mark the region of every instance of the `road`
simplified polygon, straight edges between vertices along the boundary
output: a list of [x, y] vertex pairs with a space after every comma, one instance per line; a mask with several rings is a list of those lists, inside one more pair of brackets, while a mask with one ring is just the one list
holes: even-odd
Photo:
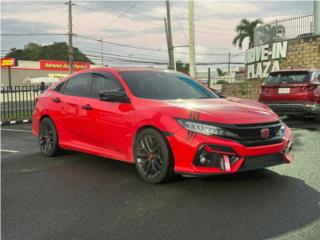
[[296, 138], [296, 144], [294, 148], [295, 160], [292, 164], [279, 166], [265, 170], [225, 176], [216, 176], [204, 178], [184, 178], [172, 183], [153, 185], [142, 182], [136, 172], [134, 166], [119, 162], [79, 153], [69, 153], [52, 159], [41, 156], [29, 125], [4, 126], [1, 131], [2, 135], [2, 197], [2, 237], [7, 240], [48, 239], [70, 240], [91, 239], [225, 239], [274, 239], [307, 240], [320, 239], [320, 125], [308, 120], [287, 120], [287, 124], [293, 128]]

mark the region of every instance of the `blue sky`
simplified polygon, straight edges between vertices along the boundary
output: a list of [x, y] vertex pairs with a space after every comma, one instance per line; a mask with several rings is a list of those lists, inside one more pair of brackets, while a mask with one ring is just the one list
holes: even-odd
[[[95, 39], [103, 38], [104, 40], [148, 48], [159, 49], [159, 52], [117, 46], [110, 44], [104, 44], [105, 52], [122, 54], [126, 56], [152, 58], [167, 61], [166, 42], [163, 21], [165, 14], [165, 1], [74, 1], [76, 5], [73, 9], [74, 34], [89, 36]], [[277, 18], [281, 18], [294, 15], [312, 13], [313, 9], [313, 1], [196, 1], [195, 5], [197, 58], [198, 61], [221, 61], [226, 60], [228, 52], [236, 54], [243, 52], [230, 44], [235, 33], [233, 28], [243, 18], [251, 19], [260, 18], [267, 22]], [[1, 1], [1, 33], [67, 33], [67, 7], [63, 1]], [[186, 45], [188, 36], [187, 27], [187, 1], [172, 1], [172, 9], [175, 45]], [[29, 42], [36, 42], [42, 44], [47, 44], [57, 41], [67, 41], [66, 36], [2, 36], [1, 43], [1, 55], [11, 48], [21, 48]], [[99, 52], [101, 47], [99, 42], [82, 39], [77, 36], [74, 40], [74, 45], [84, 51]], [[177, 53], [177, 59], [188, 60], [188, 48], [178, 48]], [[241, 60], [242, 55], [232, 60]], [[210, 57], [205, 54], [217, 54]]]

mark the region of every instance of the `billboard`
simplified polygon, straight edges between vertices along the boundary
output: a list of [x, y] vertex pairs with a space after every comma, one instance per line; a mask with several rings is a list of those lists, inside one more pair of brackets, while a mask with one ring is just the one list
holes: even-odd
[[17, 66], [17, 60], [14, 58], [1, 58], [1, 67], [8, 67]]
[[[68, 71], [69, 69], [69, 65], [67, 61], [49, 60], [40, 60], [40, 69], [42, 70], [61, 71]], [[88, 69], [90, 68], [90, 63], [88, 62], [73, 62], [73, 69], [74, 71], [78, 71]]]

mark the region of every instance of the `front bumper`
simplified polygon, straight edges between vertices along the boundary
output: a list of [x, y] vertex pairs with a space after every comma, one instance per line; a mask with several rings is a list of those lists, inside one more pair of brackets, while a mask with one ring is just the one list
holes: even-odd
[[[286, 128], [282, 142], [274, 144], [247, 147], [233, 140], [199, 134], [194, 134], [194, 136], [191, 140], [187, 138], [188, 136], [185, 130], [181, 130], [173, 136], [168, 136], [168, 141], [172, 148], [175, 161], [175, 172], [183, 174], [198, 175], [226, 174], [268, 167], [285, 163], [289, 163], [293, 160], [293, 156], [290, 151], [294, 142], [294, 138], [290, 129]], [[207, 163], [203, 158], [204, 156], [208, 156], [209, 161]]]
[[315, 102], [294, 102], [296, 103], [289, 102], [287, 103], [278, 102], [274, 103], [266, 103], [273, 111], [280, 115], [303, 115], [316, 114], [320, 113], [320, 104], [319, 104]]

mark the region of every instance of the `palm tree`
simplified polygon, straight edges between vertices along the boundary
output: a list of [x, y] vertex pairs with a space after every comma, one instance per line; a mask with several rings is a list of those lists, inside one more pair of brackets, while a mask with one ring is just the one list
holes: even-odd
[[249, 48], [251, 48], [253, 47], [254, 37], [254, 30], [257, 26], [258, 25], [263, 23], [264, 22], [260, 19], [257, 19], [253, 21], [251, 21], [247, 19], [242, 19], [240, 22], [240, 24], [236, 26], [236, 30], [237, 34], [234, 38], [233, 40], [233, 44], [236, 46], [238, 45], [239, 48], [242, 49], [242, 44], [244, 40], [244, 39], [249, 38]]

